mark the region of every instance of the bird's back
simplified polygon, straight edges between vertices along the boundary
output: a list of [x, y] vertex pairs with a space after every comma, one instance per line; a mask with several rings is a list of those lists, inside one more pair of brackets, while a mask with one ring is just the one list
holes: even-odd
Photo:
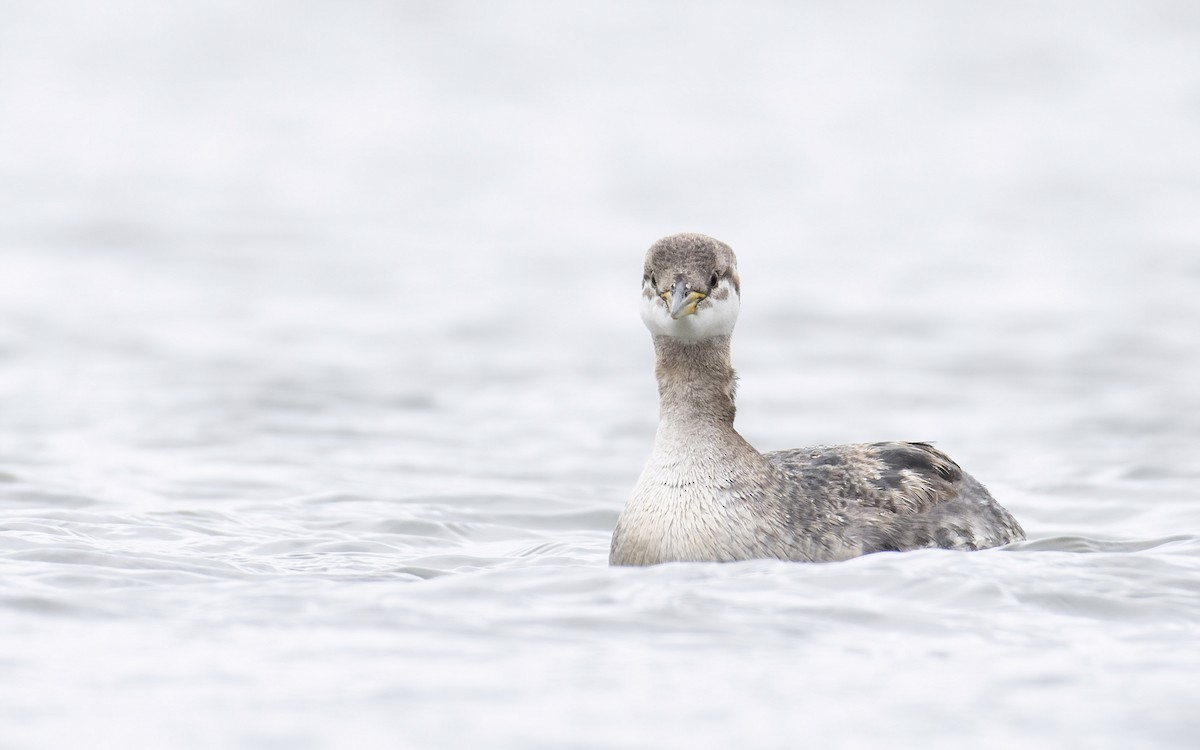
[[[797, 535], [819, 542], [807, 555], [812, 559], [841, 559], [847, 550], [857, 550], [857, 554], [936, 547], [974, 550], [997, 546], [1025, 538], [1019, 523], [993, 499], [986, 489], [942, 452], [927, 443], [889, 442], [790, 450], [764, 454], [779, 473], [774, 491]], [[821, 554], [823, 547], [830, 550], [828, 558]]]

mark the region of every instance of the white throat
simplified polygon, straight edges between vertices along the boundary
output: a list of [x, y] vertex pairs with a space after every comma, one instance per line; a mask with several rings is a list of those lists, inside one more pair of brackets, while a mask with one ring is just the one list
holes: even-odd
[[[727, 336], [732, 333], [740, 310], [740, 297], [727, 280], [722, 279], [709, 295], [698, 304], [694, 313], [675, 319], [670, 316], [668, 305], [648, 284], [644, 290], [640, 309], [642, 321], [654, 336], [664, 336], [686, 341], [695, 341], [720, 336]], [[647, 288], [652, 293], [646, 294]]]

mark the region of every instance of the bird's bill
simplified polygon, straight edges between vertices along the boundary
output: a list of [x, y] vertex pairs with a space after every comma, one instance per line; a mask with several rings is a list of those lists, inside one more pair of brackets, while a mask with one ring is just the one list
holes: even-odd
[[697, 304], [708, 295], [699, 292], [688, 290], [684, 281], [681, 279], [676, 282], [671, 290], [662, 294], [663, 299], [668, 301], [669, 313], [672, 319], [678, 319], [695, 313]]

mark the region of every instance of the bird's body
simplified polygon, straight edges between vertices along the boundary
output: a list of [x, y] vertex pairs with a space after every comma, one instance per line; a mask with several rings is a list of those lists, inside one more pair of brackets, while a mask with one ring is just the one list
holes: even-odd
[[925, 548], [976, 549], [996, 546], [1025, 538], [1020, 525], [987, 491], [947, 456], [926, 443], [889, 442], [759, 453], [733, 429], [735, 378], [729, 355], [730, 338], [741, 301], [734, 254], [727, 246], [703, 235], [688, 234], [669, 237], [656, 243], [647, 254], [641, 315], [654, 338], [660, 399], [660, 420], [654, 450], [614, 530], [609, 560], [613, 565], [645, 565], [675, 561], [727, 561], [763, 558], [809, 561], [841, 560], [877, 551]]

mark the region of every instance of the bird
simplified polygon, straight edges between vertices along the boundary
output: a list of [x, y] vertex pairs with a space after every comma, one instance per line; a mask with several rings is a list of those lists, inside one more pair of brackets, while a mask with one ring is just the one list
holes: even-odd
[[687, 233], [664, 237], [649, 248], [644, 263], [640, 313], [654, 343], [659, 401], [659, 420], [653, 450], [613, 529], [608, 562], [615, 566], [641, 566], [672, 562], [727, 562], [756, 559], [777, 559], [802, 562], [835, 562], [877, 552], [935, 548], [977, 551], [1021, 540], [1026, 536], [1019, 523], [983, 486], [943, 452], [927, 442], [884, 442], [816, 447], [760, 453], [734, 429], [736, 376], [730, 357], [730, 342], [741, 305], [741, 286], [735, 254], [728, 245], [703, 234]]

